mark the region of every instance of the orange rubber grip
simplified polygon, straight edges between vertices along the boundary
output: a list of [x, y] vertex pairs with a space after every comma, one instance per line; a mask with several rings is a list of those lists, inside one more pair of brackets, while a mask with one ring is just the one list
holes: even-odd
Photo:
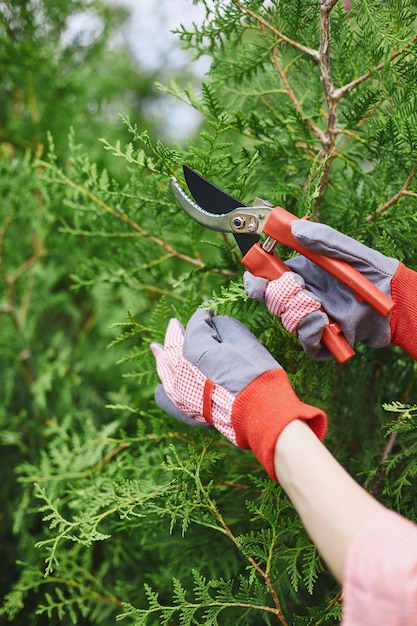
[[291, 231], [291, 223], [295, 220], [300, 219], [284, 209], [280, 207], [276, 207], [271, 213], [266, 222], [263, 232], [277, 241], [298, 252], [322, 268], [352, 290], [356, 298], [361, 302], [366, 302], [379, 313], [385, 317], [389, 315], [394, 306], [394, 302], [371, 282], [357, 270], [348, 263], [339, 259], [332, 258], [309, 250], [305, 248], [296, 240]]
[[[261, 243], [255, 243], [241, 260], [243, 264], [253, 275], [271, 280], [277, 279], [282, 276], [284, 272], [291, 270], [275, 253], [271, 253], [264, 251]], [[354, 351], [343, 335], [340, 327], [335, 321], [331, 321], [324, 329], [322, 339], [323, 343], [339, 363], [344, 363], [354, 356]]]

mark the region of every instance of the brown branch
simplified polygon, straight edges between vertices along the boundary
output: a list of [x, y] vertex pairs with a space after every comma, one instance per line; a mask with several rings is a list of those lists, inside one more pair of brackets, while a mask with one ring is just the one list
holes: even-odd
[[121, 443], [111, 450], [94, 466], [90, 468], [89, 473], [92, 473], [101, 470], [106, 463], [107, 463], [120, 453], [131, 445], [130, 442], [122, 441]]
[[[337, 127], [337, 106], [341, 98], [380, 71], [397, 58], [407, 52], [417, 40], [417, 33], [410, 41], [399, 50], [391, 54], [389, 58], [383, 61], [354, 80], [343, 86], [335, 89], [332, 77], [330, 57], [331, 35], [330, 15], [338, 0], [319, 0], [320, 20], [320, 41], [319, 50], [315, 50], [302, 45], [283, 34], [265, 19], [250, 9], [240, 0], [234, 0], [244, 13], [258, 22], [259, 26], [272, 32], [279, 40], [308, 55], [318, 61], [327, 104], [326, 127], [324, 131], [310, 120], [306, 120], [307, 125], [315, 137], [320, 141], [322, 158], [326, 160], [323, 170], [320, 188], [320, 196], [322, 196], [327, 185], [331, 164], [336, 155], [334, 151], [337, 136], [342, 133], [349, 135], [349, 130]], [[270, 56], [277, 70], [287, 95], [298, 114], [304, 118], [302, 106], [289, 82], [285, 71], [274, 48]], [[409, 177], [400, 191], [386, 203], [376, 211], [376, 215], [381, 215], [405, 195], [417, 197], [416, 193], [409, 191], [408, 187], [414, 177], [414, 171]], [[314, 213], [315, 220], [320, 221], [319, 210], [315, 206]], [[371, 215], [365, 219], [372, 221], [375, 217]]]
[[[320, 43], [319, 50], [312, 50], [292, 40], [276, 29], [263, 18], [249, 9], [239, 0], [235, 0], [239, 7], [247, 14], [256, 19], [263, 28], [267, 28], [277, 36], [280, 40], [305, 53], [317, 60], [320, 68], [327, 106], [327, 122], [325, 131], [304, 116], [301, 104], [291, 86], [285, 71], [276, 53], [276, 48], [271, 52], [271, 57], [279, 75], [287, 95], [297, 113], [303, 118], [314, 136], [318, 139], [322, 147], [322, 158], [326, 160], [323, 173], [320, 195], [322, 194], [326, 186], [329, 171], [332, 160], [331, 153], [334, 148], [337, 131], [337, 125], [336, 110], [337, 102], [334, 98], [334, 87], [331, 75], [330, 60], [330, 14], [338, 0], [320, 0], [319, 6], [320, 10]], [[319, 212], [316, 207], [314, 212], [315, 220], [319, 222]]]
[[15, 283], [46, 254], [46, 250], [42, 241], [39, 241], [35, 234], [32, 238], [32, 242], [34, 253], [12, 272], [8, 273], [3, 261], [4, 245], [8, 228], [12, 222], [13, 218], [6, 219], [0, 231], [0, 270], [7, 288], [8, 302], [0, 306], [0, 312], [9, 313], [17, 330], [21, 331], [23, 329], [25, 320], [34, 283], [34, 278], [29, 275], [22, 297], [20, 309], [16, 300], [16, 294]]
[[[385, 447], [381, 456], [380, 464], [380, 468], [373, 480], [371, 488], [371, 492], [374, 497], [377, 497], [379, 489], [380, 482], [386, 472], [386, 468], [384, 464], [388, 458], [389, 455], [392, 451], [397, 439], [397, 432], [392, 432]], [[398, 419], [402, 416], [401, 412], [398, 416]]]
[[326, 156], [330, 153], [334, 146], [335, 141], [337, 120], [336, 113], [336, 101], [334, 97], [334, 87], [331, 74], [330, 55], [330, 14], [338, 0], [320, 0], [320, 39], [319, 56], [318, 60], [327, 104], [327, 126], [326, 133], [323, 133], [324, 141], [322, 141], [323, 151], [323, 155]]
[[[371, 491], [372, 495], [376, 496], [379, 489], [379, 485], [382, 478], [386, 472], [386, 466], [384, 465], [392, 451], [395, 445], [397, 438], [398, 433], [394, 431], [390, 435], [382, 453], [380, 463], [380, 468], [373, 480], [370, 491]], [[412, 389], [413, 383], [411, 383], [408, 387], [403, 396], [402, 401], [405, 405], [408, 401]], [[400, 420], [404, 413], [403, 412], [399, 412], [396, 417], [397, 422]]]
[[394, 446], [397, 438], [397, 432], [392, 432], [385, 447], [381, 458], [381, 464], [382, 464], [386, 461]]
[[89, 595], [94, 599], [103, 602], [109, 603], [124, 609], [124, 603], [115, 598], [110, 597], [99, 593], [84, 584], [79, 584], [76, 580], [72, 579], [69, 580], [67, 579], [54, 576], [49, 576], [45, 578], [43, 574], [41, 574], [43, 579], [43, 584], [54, 583], [64, 584], [76, 588], [86, 590]]
[[3, 224], [1, 228], [0, 229], [0, 268], [3, 268], [3, 262], [4, 248], [5, 238], [8, 230], [14, 219], [14, 215], [8, 215], [5, 219]]
[[366, 219], [367, 222], [373, 222], [374, 218], [379, 216], [383, 214], [395, 204], [404, 196], [407, 195], [417, 197], [417, 193], [408, 191], [408, 188], [413, 180], [414, 179], [415, 171], [412, 171], [407, 178], [402, 187], [396, 194], [376, 210], [375, 213], [367, 216]]
[[356, 79], [345, 85], [339, 88], [334, 91], [333, 96], [335, 100], [339, 100], [347, 93], [351, 91], [359, 85], [369, 79], [374, 74], [381, 71], [389, 63], [390, 63], [401, 55], [408, 51], [413, 44], [417, 41], [417, 33], [411, 40], [409, 44], [407, 44], [400, 50], [392, 54], [387, 60], [383, 61], [372, 69], [367, 71], [362, 75]]
[[234, 0], [236, 4], [240, 7], [245, 14], [248, 15], [254, 19], [264, 28], [270, 31], [278, 38], [282, 41], [288, 44], [294, 48], [318, 60], [318, 56], [319, 54], [317, 50], [308, 47], [290, 38], [277, 29], [271, 24], [261, 16], [257, 14], [246, 6], [244, 3], [239, 0]]
[[272, 50], [271, 57], [273, 62], [277, 70], [285, 89], [286, 94], [292, 103], [295, 109], [306, 122], [308, 126], [314, 135], [323, 143], [327, 140], [322, 130], [309, 119], [304, 118], [303, 110], [301, 105], [289, 83], [287, 76], [274, 50]]
[[9, 284], [13, 284], [26, 272], [39, 260], [44, 256], [46, 251], [43, 246], [25, 261], [12, 273], [6, 276], [6, 282]]
[[[245, 557], [256, 571], [263, 579], [273, 599], [275, 605], [275, 609], [271, 609], [271, 607], [259, 607], [261, 608], [272, 611], [278, 618], [283, 626], [289, 626], [284, 615], [282, 609], [279, 599], [272, 583], [269, 573], [263, 570], [253, 557], [245, 554]], [[217, 519], [226, 535], [242, 553], [242, 545], [235, 536], [230, 528], [226, 523], [215, 503], [208, 496], [208, 501], [210, 505], [210, 508]]]

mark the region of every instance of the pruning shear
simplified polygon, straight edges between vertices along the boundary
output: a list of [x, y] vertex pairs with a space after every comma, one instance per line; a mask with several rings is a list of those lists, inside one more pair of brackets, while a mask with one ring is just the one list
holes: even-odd
[[[284, 209], [257, 198], [252, 206], [248, 206], [217, 187], [184, 164], [183, 169], [186, 182], [193, 199], [188, 196], [175, 178], [171, 178], [170, 185], [177, 202], [190, 217], [203, 226], [216, 231], [233, 233], [236, 241], [243, 256], [242, 263], [253, 275], [271, 280], [278, 278], [290, 269], [273, 251], [279, 242], [296, 251], [318, 265], [352, 290], [358, 300], [367, 303], [384, 316], [388, 316], [394, 305], [393, 301], [357, 270], [346, 262], [311, 251], [303, 247], [292, 235], [291, 222], [300, 219]], [[325, 326], [322, 338], [323, 343], [339, 363], [344, 363], [354, 355], [354, 351], [343, 335], [340, 326], [332, 320]], [[262, 241], [261, 234], [266, 236]]]

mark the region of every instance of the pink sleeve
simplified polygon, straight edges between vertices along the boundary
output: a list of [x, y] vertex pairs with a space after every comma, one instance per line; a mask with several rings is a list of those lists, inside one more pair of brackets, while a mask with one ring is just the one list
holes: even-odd
[[384, 624], [391, 626], [417, 626], [417, 525], [390, 510], [384, 509], [367, 520], [354, 537], [348, 549], [343, 576], [343, 626], [380, 626]]

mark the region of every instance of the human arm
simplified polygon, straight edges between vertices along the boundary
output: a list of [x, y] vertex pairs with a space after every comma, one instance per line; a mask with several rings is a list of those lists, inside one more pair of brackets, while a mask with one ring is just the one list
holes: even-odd
[[319, 552], [338, 581], [342, 582], [344, 565], [348, 548], [353, 537], [364, 522], [384, 507], [377, 501], [356, 482], [336, 460], [322, 443], [311, 434], [303, 421], [297, 420], [287, 426], [276, 443], [274, 460], [276, 472], [281, 484], [299, 514], [308, 533], [317, 547]]
[[336, 578], [343, 586], [343, 626], [415, 626], [417, 622], [417, 526], [394, 512], [387, 509], [358, 484], [344, 469], [304, 423], [298, 420], [287, 425], [277, 441], [275, 449], [275, 468], [281, 484], [297, 511], [307, 531], [325, 562]]

